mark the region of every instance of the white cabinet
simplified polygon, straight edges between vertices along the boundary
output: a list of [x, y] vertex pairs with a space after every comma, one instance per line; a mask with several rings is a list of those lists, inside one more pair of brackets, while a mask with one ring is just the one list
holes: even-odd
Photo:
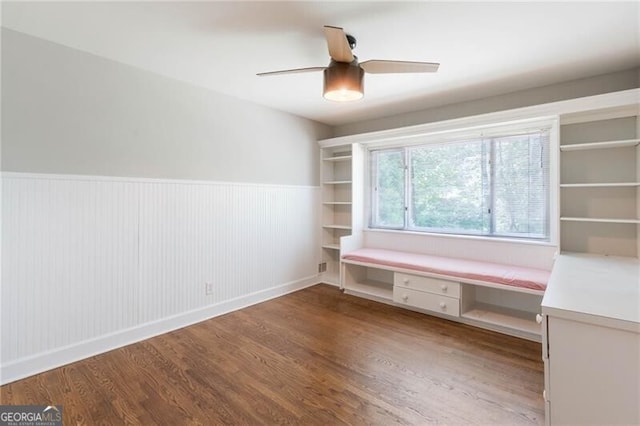
[[583, 254], [567, 254], [558, 256], [542, 305], [543, 320], [543, 357], [545, 368], [546, 424], [556, 425], [617, 424], [633, 425], [640, 424], [640, 260], [631, 258], [611, 257]]
[[459, 317], [460, 313], [460, 284], [456, 282], [428, 277], [419, 276], [401, 273], [394, 273], [393, 301], [399, 304], [405, 305], [448, 316]]
[[640, 213], [640, 169], [639, 162], [640, 154], [637, 116], [629, 116], [603, 120], [576, 122], [561, 125], [560, 150], [560, 244], [562, 252], [578, 252], [608, 255], [637, 257], [639, 253]]

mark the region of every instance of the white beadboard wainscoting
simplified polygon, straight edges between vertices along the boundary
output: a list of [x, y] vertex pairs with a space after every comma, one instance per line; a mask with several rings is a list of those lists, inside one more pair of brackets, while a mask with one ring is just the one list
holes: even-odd
[[[214, 182], [2, 173], [2, 254], [0, 382], [5, 383], [184, 326], [317, 283], [319, 235], [312, 230], [319, 229], [319, 191], [318, 187]], [[211, 283], [211, 293], [206, 295], [206, 283]]]

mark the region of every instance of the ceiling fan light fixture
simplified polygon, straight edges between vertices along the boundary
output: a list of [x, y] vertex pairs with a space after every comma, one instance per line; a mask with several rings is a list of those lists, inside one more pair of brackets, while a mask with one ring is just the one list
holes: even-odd
[[418, 73], [437, 72], [440, 63], [390, 60], [369, 60], [359, 63], [358, 59], [352, 52], [356, 45], [356, 39], [352, 35], [346, 34], [342, 28], [325, 25], [324, 32], [331, 61], [328, 67], [308, 67], [258, 73], [258, 76], [264, 76], [311, 72], [323, 70], [324, 80], [323, 97], [328, 100], [338, 102], [347, 102], [361, 99], [364, 95], [364, 86], [363, 81], [365, 72], [375, 74]]
[[362, 98], [364, 94], [364, 70], [358, 65], [356, 61], [352, 63], [346, 63], [333, 61], [324, 71], [324, 86], [323, 95], [325, 99], [340, 102], [345, 102], [358, 100]]

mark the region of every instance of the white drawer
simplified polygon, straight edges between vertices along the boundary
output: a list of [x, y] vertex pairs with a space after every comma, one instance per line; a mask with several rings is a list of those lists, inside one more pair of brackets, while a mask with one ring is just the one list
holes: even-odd
[[439, 313], [457, 317], [459, 316], [459, 299], [441, 295], [419, 291], [404, 287], [394, 286], [393, 295], [394, 302]]
[[444, 295], [451, 297], [458, 298], [460, 297], [460, 284], [457, 282], [407, 274], [401, 273], [394, 273], [394, 286], [399, 286], [432, 293]]

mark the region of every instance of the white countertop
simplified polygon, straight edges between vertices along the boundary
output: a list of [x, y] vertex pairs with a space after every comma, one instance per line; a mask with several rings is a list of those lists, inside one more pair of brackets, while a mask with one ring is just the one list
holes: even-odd
[[640, 259], [572, 253], [565, 253], [557, 256], [542, 304], [543, 314], [632, 331], [640, 333]]

